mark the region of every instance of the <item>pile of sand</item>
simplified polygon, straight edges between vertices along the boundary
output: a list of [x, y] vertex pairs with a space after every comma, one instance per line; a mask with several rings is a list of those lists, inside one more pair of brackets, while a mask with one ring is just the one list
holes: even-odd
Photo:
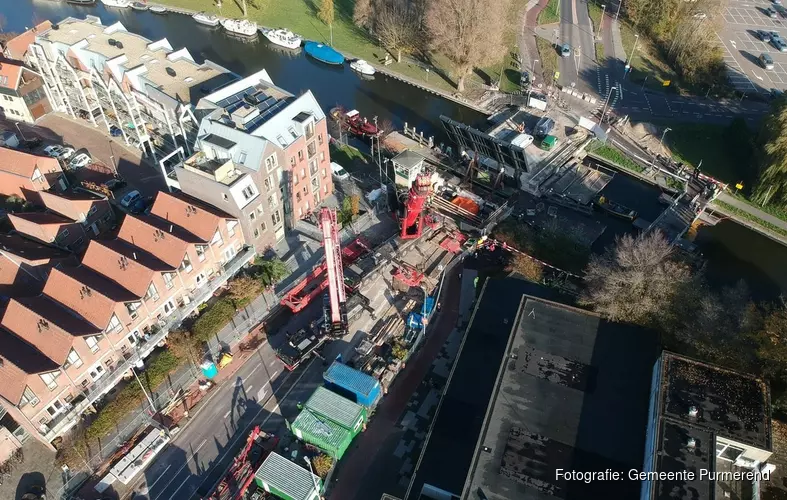
[[[664, 128], [647, 122], [641, 122], [633, 125], [629, 122], [622, 126], [626, 129], [624, 132], [629, 137], [636, 140], [640, 146], [648, 150], [661, 152], [662, 150], [659, 144]], [[664, 143], [663, 148], [664, 154], [672, 154]]]

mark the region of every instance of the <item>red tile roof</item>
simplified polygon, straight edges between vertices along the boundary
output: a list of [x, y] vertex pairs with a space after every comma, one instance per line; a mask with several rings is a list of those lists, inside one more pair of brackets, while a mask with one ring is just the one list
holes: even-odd
[[72, 226], [74, 222], [66, 218], [56, 214], [39, 212], [30, 212], [26, 213], [8, 214], [8, 218], [16, 231], [47, 243], [52, 242], [61, 231], [64, 226]]
[[118, 234], [118, 238], [146, 251], [172, 267], [174, 269], [180, 265], [185, 255], [189, 243], [201, 243], [202, 240], [178, 226], [150, 216], [137, 216], [127, 215], [124, 220]]
[[4, 361], [0, 366], [0, 395], [14, 404], [19, 404], [26, 385], [27, 376], [56, 370], [60, 366], [41, 352], [12, 333], [0, 327], [0, 358]]
[[200, 238], [204, 242], [209, 242], [213, 236], [221, 219], [235, 219], [231, 216], [212, 206], [185, 195], [159, 192], [151, 208], [151, 214], [181, 227]]
[[43, 290], [44, 294], [74, 312], [99, 329], [105, 330], [118, 303], [100, 293], [97, 289], [81, 282], [69, 273], [55, 268], [50, 273]]
[[82, 259], [83, 265], [95, 271], [133, 293], [135, 297], [140, 298], [144, 296], [152, 280], [155, 270], [155, 266], [158, 261], [152, 258], [143, 251], [129, 246], [117, 240], [105, 241], [92, 240], [89, 245]]
[[[36, 166], [43, 175], [52, 172], [61, 172], [62, 170], [57, 160], [53, 158], [43, 156], [39, 156], [3, 147], [0, 150], [0, 171], [2, 171], [29, 179], [33, 177]], [[5, 186], [0, 186], [0, 192], [7, 192], [7, 189], [4, 190]]]
[[52, 27], [51, 21], [46, 20], [12, 39], [6, 42], [6, 50], [8, 57], [15, 59], [22, 60], [28, 48], [35, 40], [36, 35], [48, 30]]
[[24, 66], [20, 63], [3, 58], [4, 59], [0, 59], [0, 87], [3, 87], [14, 90], [18, 89], [21, 74]]

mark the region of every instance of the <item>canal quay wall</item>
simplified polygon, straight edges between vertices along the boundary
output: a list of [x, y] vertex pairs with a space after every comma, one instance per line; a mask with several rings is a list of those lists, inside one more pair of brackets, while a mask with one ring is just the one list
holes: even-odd
[[[367, 61], [373, 66], [377, 72], [398, 80], [435, 95], [467, 107], [482, 114], [490, 114], [490, 110], [480, 106], [467, 99], [459, 96], [424, 84], [390, 69], [384, 66]], [[148, 3], [149, 6], [160, 6], [165, 8], [170, 12], [190, 16], [199, 13], [199, 11], [157, 3]], [[358, 59], [358, 57], [349, 52], [332, 47], [336, 50], [349, 59]], [[261, 27], [268, 28], [268, 26], [257, 25]]]

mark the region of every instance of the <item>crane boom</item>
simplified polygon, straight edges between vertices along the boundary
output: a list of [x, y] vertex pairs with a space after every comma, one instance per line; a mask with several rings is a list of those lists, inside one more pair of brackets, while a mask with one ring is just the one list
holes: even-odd
[[326, 314], [326, 320], [330, 318], [330, 322], [326, 321], [326, 327], [333, 336], [339, 336], [346, 332], [348, 325], [346, 306], [346, 297], [341, 249], [338, 231], [337, 217], [335, 209], [325, 207], [320, 210], [320, 222], [322, 231], [325, 254], [328, 288], [328, 304], [330, 308], [330, 315]]

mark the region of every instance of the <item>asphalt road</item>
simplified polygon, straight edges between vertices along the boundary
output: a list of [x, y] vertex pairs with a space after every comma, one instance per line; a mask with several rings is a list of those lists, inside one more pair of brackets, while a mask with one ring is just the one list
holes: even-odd
[[584, 92], [592, 91], [596, 93], [603, 93], [603, 89], [596, 89], [589, 75], [597, 75], [603, 72], [595, 60], [595, 46], [592, 22], [589, 16], [586, 0], [561, 0], [560, 9], [560, 32], [557, 44], [561, 46], [567, 42], [570, 46], [573, 53], [567, 57], [560, 57], [559, 65], [561, 74], [559, 80], [561, 84], [574, 87]]

